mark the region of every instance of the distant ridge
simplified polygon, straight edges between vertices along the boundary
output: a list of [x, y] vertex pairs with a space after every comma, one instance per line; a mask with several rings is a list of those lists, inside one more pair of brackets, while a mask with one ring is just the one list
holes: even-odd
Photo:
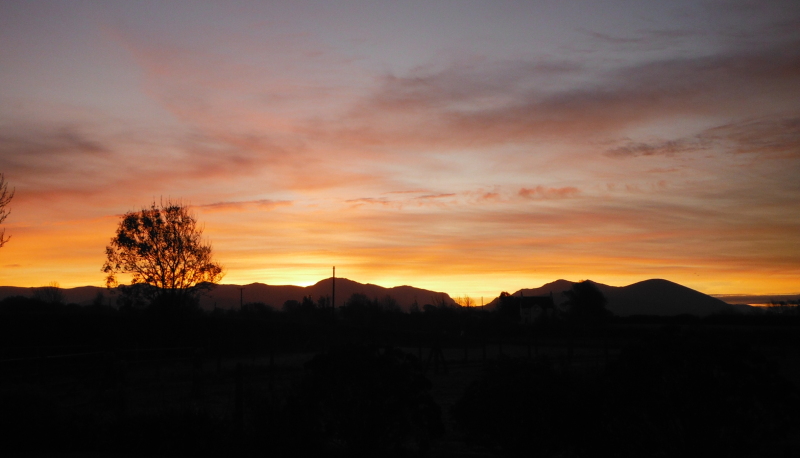
[[[305, 296], [311, 296], [314, 301], [323, 296], [332, 296], [332, 278], [328, 278], [308, 287], [289, 285], [269, 285], [261, 283], [254, 283], [246, 285], [232, 285], [228, 284], [218, 285], [200, 298], [200, 306], [205, 310], [213, 310], [215, 307], [225, 309], [239, 308], [241, 300], [245, 303], [261, 302], [280, 310], [285, 302], [289, 300], [301, 301]], [[434, 303], [434, 297], [451, 305], [456, 303], [448, 294], [407, 286], [387, 288], [372, 284], [363, 284], [344, 278], [336, 278], [336, 305], [341, 306], [355, 293], [363, 294], [371, 299], [381, 299], [388, 295], [394, 299], [402, 310], [408, 312], [415, 300], [421, 309], [425, 304]], [[102, 287], [86, 286], [74, 288], [59, 288], [66, 302], [87, 305], [93, 303], [100, 293], [108, 304], [113, 293]], [[20, 296], [31, 297], [37, 288], [0, 286], [0, 300], [10, 296]]]
[[[607, 309], [619, 316], [642, 315], [656, 315], [671, 316], [685, 314], [701, 316], [735, 311], [746, 312], [753, 308], [744, 304], [732, 304], [673, 282], [661, 279], [650, 279], [620, 288], [594, 282], [608, 300]], [[240, 298], [246, 303], [261, 302], [278, 309], [288, 300], [300, 300], [307, 295], [316, 301], [319, 297], [332, 295], [332, 279], [328, 278], [308, 287], [289, 285], [270, 285], [259, 283], [244, 285], [218, 285], [209, 293], [201, 297], [200, 304], [203, 309], [211, 311], [215, 307], [226, 309], [239, 308]], [[404, 311], [408, 311], [415, 300], [421, 308], [424, 304], [435, 302], [434, 298], [442, 299], [449, 304], [455, 303], [448, 294], [407, 286], [387, 288], [372, 284], [363, 284], [344, 278], [336, 278], [336, 305], [341, 306], [353, 293], [361, 293], [371, 299], [391, 296]], [[85, 305], [92, 303], [101, 294], [105, 303], [113, 303], [110, 292], [104, 287], [85, 286], [85, 287], [59, 289], [67, 302]], [[537, 288], [517, 290], [514, 295], [536, 296], [552, 294], [556, 305], [562, 304], [566, 299], [562, 293], [571, 288], [574, 282], [560, 279]], [[36, 288], [1, 286], [0, 299], [15, 295], [31, 297]], [[498, 297], [486, 305], [491, 309], [499, 303]]]
[[[97, 297], [98, 293], [104, 295], [106, 302], [111, 293], [104, 287], [86, 286], [72, 288], [59, 288], [59, 292], [63, 295], [65, 302], [83, 305], [91, 304]], [[0, 286], [0, 300], [12, 296], [32, 297], [37, 287], [26, 287]]]
[[[653, 315], [670, 316], [688, 314], [700, 316], [737, 311], [745, 312], [751, 308], [745, 305], [731, 305], [721, 300], [673, 282], [661, 279], [652, 279], [621, 287], [616, 287], [593, 282], [608, 300], [607, 309], [619, 316], [642, 315]], [[514, 293], [515, 296], [523, 295], [527, 296], [548, 295], [552, 293], [555, 304], [560, 305], [567, 300], [562, 291], [569, 290], [575, 282], [560, 279], [537, 288], [520, 290]], [[499, 297], [488, 304], [492, 308], [499, 303]]]
[[726, 294], [722, 295], [714, 295], [712, 296], [724, 301], [729, 304], [768, 304], [772, 302], [789, 301], [795, 301], [800, 300], [800, 294], [767, 295], [754, 295], [732, 294]]
[[[240, 303], [240, 288], [244, 288], [243, 292], [243, 303], [262, 302], [279, 310], [287, 300], [301, 300], [306, 296], [311, 296], [315, 302], [321, 297], [332, 295], [332, 278], [328, 278], [306, 287], [287, 285], [268, 285], [261, 283], [254, 283], [247, 285], [218, 285], [207, 295], [201, 298], [200, 302], [202, 309], [213, 309], [215, 305], [222, 308], [238, 308]], [[363, 294], [371, 299], [381, 299], [388, 295], [395, 300], [403, 311], [408, 311], [416, 300], [420, 307], [434, 301], [434, 297], [442, 297], [447, 304], [456, 304], [448, 294], [407, 286], [400, 286], [387, 288], [372, 284], [363, 284], [344, 278], [336, 278], [336, 307], [341, 306], [355, 293]]]

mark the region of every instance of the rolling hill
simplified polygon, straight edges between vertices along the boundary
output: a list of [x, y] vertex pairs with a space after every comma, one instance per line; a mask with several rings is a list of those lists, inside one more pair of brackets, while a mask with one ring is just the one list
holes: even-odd
[[[212, 310], [216, 307], [225, 309], [238, 308], [241, 301], [245, 303], [261, 302], [279, 310], [286, 301], [291, 300], [301, 301], [306, 296], [311, 296], [315, 301], [320, 297], [332, 295], [332, 278], [327, 278], [313, 285], [305, 287], [290, 285], [269, 285], [261, 283], [254, 283], [246, 285], [218, 285], [200, 298], [200, 306], [205, 310]], [[395, 300], [403, 311], [408, 311], [415, 300], [421, 308], [425, 304], [434, 302], [435, 298], [449, 304], [455, 303], [448, 294], [407, 286], [387, 288], [372, 284], [363, 284], [344, 278], [336, 278], [336, 305], [340, 306], [355, 293], [363, 294], [372, 299], [376, 298], [381, 299], [388, 295]], [[112, 293], [103, 287], [86, 286], [75, 288], [63, 288], [59, 289], [66, 302], [87, 305], [91, 303], [101, 294], [105, 303], [110, 303]], [[32, 297], [37, 288], [2, 286], [0, 290], [0, 299], [11, 296], [19, 296]]]
[[[595, 283], [608, 300], [607, 308], [618, 316], [643, 315], [671, 315], [689, 314], [701, 316], [737, 310], [743, 312], [750, 310], [749, 305], [731, 304], [689, 288], [663, 279], [652, 279], [621, 287], [617, 287]], [[270, 285], [259, 283], [244, 285], [219, 285], [200, 299], [200, 305], [204, 310], [238, 308], [241, 300], [245, 303], [262, 302], [279, 310], [287, 300], [301, 300], [306, 296], [311, 296], [313, 300], [332, 294], [332, 278], [327, 278], [313, 285], [305, 287], [290, 285]], [[372, 284], [363, 284], [344, 278], [336, 278], [336, 305], [341, 306], [353, 293], [361, 293], [372, 299], [392, 296], [403, 311], [408, 311], [415, 300], [420, 306], [442, 300], [449, 304], [455, 304], [448, 294], [407, 286], [387, 288]], [[66, 302], [84, 305], [92, 303], [101, 294], [105, 303], [114, 303], [109, 291], [101, 287], [86, 286], [85, 287], [59, 289]], [[538, 288], [518, 290], [514, 295], [536, 296], [552, 294], [557, 306], [566, 300], [563, 292], [570, 289], [574, 283], [563, 279], [548, 283]], [[17, 295], [31, 297], [36, 288], [13, 287], [0, 287], [0, 299]], [[500, 298], [496, 298], [486, 306], [490, 309], [498, 304]]]
[[[306, 287], [287, 285], [268, 285], [260, 283], [255, 283], [241, 286], [237, 285], [219, 285], [207, 295], [201, 298], [200, 304], [203, 309], [213, 309], [215, 304], [219, 307], [226, 308], [239, 307], [241, 299], [244, 303], [255, 302], [262, 302], [279, 310], [287, 300], [301, 300], [306, 296], [310, 296], [315, 302], [319, 297], [332, 296], [332, 279], [328, 278]], [[433, 302], [434, 297], [443, 298], [447, 304], [455, 304], [448, 294], [407, 286], [401, 286], [386, 288], [372, 284], [363, 284], [344, 278], [336, 278], [336, 305], [340, 306], [355, 293], [365, 294], [370, 299], [376, 298], [381, 299], [388, 295], [395, 300], [403, 311], [408, 311], [415, 300], [421, 308], [425, 304]]]
[[[737, 310], [743, 312], [750, 309], [745, 305], [731, 305], [721, 300], [673, 282], [661, 279], [652, 279], [621, 287], [616, 287], [594, 282], [607, 299], [607, 309], [619, 316], [642, 315], [654, 315], [671, 316], [685, 314], [705, 316], [715, 313], [733, 312]], [[514, 295], [536, 296], [552, 294], [554, 301], [559, 306], [567, 300], [563, 292], [570, 289], [574, 283], [566, 280], [561, 279], [533, 289], [524, 289], [517, 291]], [[499, 302], [498, 298], [489, 303], [490, 308], [496, 306]]]

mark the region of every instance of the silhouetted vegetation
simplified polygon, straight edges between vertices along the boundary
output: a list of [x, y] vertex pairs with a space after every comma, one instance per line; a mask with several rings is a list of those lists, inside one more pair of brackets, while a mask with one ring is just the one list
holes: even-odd
[[572, 288], [562, 293], [568, 298], [564, 305], [567, 307], [565, 315], [568, 320], [572, 322], [585, 324], [589, 323], [594, 324], [607, 322], [612, 314], [605, 308], [607, 301], [603, 294], [594, 283], [589, 280], [573, 284]]
[[109, 287], [118, 287], [117, 278], [118, 274], [131, 274], [131, 287], [121, 289], [122, 294], [131, 296], [132, 302], [138, 302], [141, 297], [152, 303], [157, 302], [166, 306], [191, 302], [198, 293], [208, 289], [222, 278], [222, 266], [212, 260], [210, 244], [203, 243], [202, 230], [186, 206], [168, 201], [159, 205], [153, 202], [150, 208], [124, 214], [115, 234], [106, 250], [106, 260], [101, 270], [107, 274], [106, 282]]
[[328, 322], [331, 320], [332, 312], [327, 298], [323, 297], [319, 301], [315, 302], [311, 296], [305, 296], [301, 301], [293, 300], [289, 300], [284, 303], [282, 309], [288, 319], [299, 322]]
[[520, 313], [519, 298], [517, 298], [504, 291], [499, 295], [499, 303], [496, 312], [502, 319], [512, 322], [516, 322], [520, 320]]
[[65, 300], [63, 292], [61, 291], [57, 282], [52, 282], [47, 286], [34, 289], [33, 298], [46, 303], [55, 304], [63, 304]]
[[800, 300], [793, 300], [795, 301], [788, 300], [790, 301], [773, 301], [768, 304], [765, 308], [765, 313], [769, 314], [792, 315], [800, 315]]
[[[14, 188], [9, 193], [8, 188], [8, 184], [5, 180], [4, 174], [0, 172], [0, 224], [2, 224], [9, 215], [10, 211], [7, 207], [14, 195]], [[0, 231], [0, 247], [4, 246], [6, 242], [10, 239], [11, 236], [5, 237], [5, 228]]]
[[[459, 443], [488, 455], [599, 456], [769, 455], [798, 450], [791, 437], [800, 407], [794, 385], [800, 364], [792, 355], [798, 343], [800, 317], [790, 313], [751, 315], [608, 317], [595, 295], [578, 291], [565, 313], [527, 324], [520, 322], [518, 303], [505, 294], [496, 311], [450, 305], [435, 298], [410, 313], [402, 313], [393, 299], [354, 295], [334, 311], [326, 299], [300, 298], [277, 310], [263, 303], [247, 303], [232, 310], [201, 311], [195, 304], [129, 303], [130, 294], [115, 305], [102, 295], [86, 306], [64, 303], [63, 296], [32, 292], [33, 297], [9, 297], [0, 302], [0, 426], [11, 433], [7, 451], [66, 451], [171, 456], [237, 456], [309, 454], [323, 456], [436, 454], [437, 447]], [[588, 296], [588, 313], [572, 309]], [[49, 441], [34, 440], [45, 431]], [[458, 384], [461, 376], [476, 382]]]
[[364, 294], [354, 293], [339, 310], [342, 319], [358, 325], [371, 326], [393, 319], [395, 315], [401, 313], [396, 301], [390, 296], [386, 296], [380, 300], [376, 298], [371, 300]]

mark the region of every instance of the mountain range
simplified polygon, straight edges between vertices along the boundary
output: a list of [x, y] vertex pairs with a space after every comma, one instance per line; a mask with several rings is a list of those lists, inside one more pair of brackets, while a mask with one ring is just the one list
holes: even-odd
[[[230, 309], [238, 309], [242, 303], [263, 303], [279, 310], [287, 300], [301, 301], [305, 297], [310, 297], [316, 302], [320, 297], [333, 296], [333, 278], [328, 278], [306, 287], [291, 285], [269, 285], [261, 283], [254, 283], [246, 285], [235, 285], [227, 284], [217, 285], [210, 291], [202, 295], [199, 302], [202, 309], [211, 311], [215, 308]], [[336, 293], [335, 302], [339, 307], [355, 293], [363, 294], [371, 299], [382, 299], [387, 296], [393, 298], [402, 310], [408, 311], [415, 302], [422, 308], [424, 304], [435, 303], [444, 303], [455, 306], [455, 301], [446, 293], [406, 286], [387, 288], [372, 284], [363, 284], [344, 278], [335, 278]], [[114, 292], [102, 287], [86, 286], [74, 288], [59, 288], [64, 302], [87, 305], [99, 300], [107, 304], [114, 304]], [[33, 297], [37, 290], [46, 288], [35, 288], [0, 286], [0, 300], [12, 296]]]
[[[261, 283], [254, 283], [247, 285], [218, 285], [208, 294], [201, 297], [200, 304], [203, 309], [211, 309], [215, 307], [228, 308], [239, 307], [241, 303], [261, 302], [279, 310], [287, 300], [301, 300], [305, 297], [310, 297], [316, 302], [320, 297], [333, 296], [333, 278], [328, 278], [306, 287], [287, 285], [269, 285]], [[386, 288], [372, 284], [363, 284], [344, 278], [335, 278], [335, 300], [336, 306], [341, 306], [354, 294], [358, 293], [363, 294], [371, 299], [381, 299], [389, 295], [395, 300], [402, 310], [408, 311], [415, 302], [421, 307], [425, 304], [441, 301], [450, 305], [456, 304], [448, 294], [407, 286], [401, 286]]]
[[[723, 313], [736, 311], [745, 313], [752, 308], [745, 304], [731, 304], [719, 299], [670, 281], [661, 279], [650, 279], [622, 287], [618, 287], [592, 282], [603, 294], [607, 300], [606, 308], [616, 315], [620, 316], [641, 315], [654, 315], [671, 316], [685, 314], [704, 316], [716, 313]], [[537, 296], [552, 295], [555, 305], [562, 305], [567, 299], [563, 292], [571, 289], [574, 282], [561, 279], [534, 289], [524, 289], [517, 291], [512, 295]], [[492, 308], [500, 302], [498, 297], [487, 305]]]
[[[619, 316], [642, 315], [670, 315], [690, 314], [699, 316], [736, 311], [746, 312], [752, 308], [744, 304], [732, 304], [670, 281], [659, 279], [652, 279], [621, 287], [594, 283], [606, 297], [608, 310]], [[287, 300], [301, 300], [309, 295], [314, 301], [323, 296], [331, 296], [333, 292], [333, 278], [327, 278], [313, 285], [305, 287], [289, 285], [270, 285], [259, 283], [244, 285], [219, 285], [200, 298], [200, 305], [204, 310], [237, 308], [243, 303], [261, 302], [279, 310]], [[336, 306], [342, 306], [350, 296], [356, 293], [379, 299], [389, 296], [395, 300], [402, 310], [408, 311], [415, 302], [421, 307], [425, 304], [439, 303], [456, 304], [448, 294], [407, 286], [387, 288], [372, 284], [363, 284], [344, 278], [336, 278]], [[59, 290], [66, 302], [85, 305], [99, 300], [109, 304], [113, 303], [112, 293], [101, 287], [86, 286], [75, 288], [65, 288]], [[569, 290], [575, 282], [558, 280], [536, 288], [518, 290], [512, 295], [539, 296], [552, 294], [555, 303], [560, 306], [566, 299], [563, 292]], [[12, 287], [4, 286], [0, 288], [0, 299], [10, 296], [32, 296], [37, 288]], [[489, 309], [494, 307], [500, 302], [498, 297], [485, 306]]]

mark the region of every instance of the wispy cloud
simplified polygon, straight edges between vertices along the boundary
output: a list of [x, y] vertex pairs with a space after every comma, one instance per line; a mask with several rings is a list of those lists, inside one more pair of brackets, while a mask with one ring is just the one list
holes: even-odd
[[518, 195], [527, 199], [543, 198], [546, 199], [554, 199], [573, 197], [580, 194], [579, 188], [573, 187], [549, 188], [542, 186], [537, 186], [534, 188], [521, 188], [518, 193]]
[[25, 172], [66, 167], [84, 166], [88, 160], [107, 159], [111, 156], [111, 148], [98, 139], [81, 131], [81, 127], [73, 125], [49, 126], [35, 125], [17, 125], [12, 124], [0, 127], [0, 166], [5, 170]]
[[728, 151], [735, 153], [756, 153], [765, 157], [800, 157], [800, 108], [798, 111], [788, 116], [772, 116], [756, 119], [749, 119], [739, 122], [726, 124], [706, 131], [699, 135], [701, 139], [727, 143]]
[[269, 211], [279, 207], [291, 206], [294, 203], [290, 201], [278, 201], [266, 199], [260, 199], [262, 200], [218, 202], [207, 204], [197, 205], [196, 207], [201, 209], [205, 212], [235, 212], [245, 210], [250, 210]]
[[454, 193], [440, 193], [436, 194], [428, 194], [420, 196], [415, 197], [415, 199], [420, 200], [428, 200], [454, 197], [457, 195]]
[[386, 198], [379, 198], [365, 197], [363, 198], [349, 199], [344, 202], [350, 204], [355, 207], [358, 207], [364, 205], [377, 205], [386, 207], [391, 206], [399, 208], [402, 207], [402, 203], [400, 202], [390, 200]]
[[644, 156], [665, 155], [669, 156], [681, 153], [694, 152], [705, 150], [709, 148], [698, 139], [692, 142], [682, 139], [679, 140], [668, 140], [657, 142], [648, 143], [640, 142], [629, 142], [621, 146], [616, 147], [607, 151], [606, 154], [611, 157], [633, 157]]
[[754, 153], [765, 158], [797, 157], [800, 152], [800, 117], [792, 115], [773, 115], [755, 119], [747, 119], [727, 123], [706, 129], [693, 136], [669, 140], [656, 140], [649, 142], [635, 142], [628, 140], [621, 145], [607, 150], [605, 154], [610, 157], [630, 157], [705, 153], [712, 150], [730, 153]]
[[[497, 61], [490, 72], [476, 63], [434, 73], [386, 77], [377, 91], [363, 102], [336, 134], [339, 139], [375, 145], [385, 144], [454, 147], [548, 140], [566, 141], [594, 136], [612, 136], [626, 128], [672, 117], [693, 116], [725, 116], [731, 118], [750, 116], [753, 110], [797, 110], [790, 101], [800, 96], [800, 88], [795, 84], [800, 75], [800, 46], [795, 42], [779, 45], [769, 50], [726, 52], [708, 56], [660, 60], [617, 69], [598, 75], [582, 71], [579, 66], [565, 66], [563, 72], [576, 76], [571, 85], [543, 91], [534, 83], [542, 77], [541, 67], [536, 65], [507, 65]], [[412, 128], [416, 133], [413, 137], [400, 133]]]

